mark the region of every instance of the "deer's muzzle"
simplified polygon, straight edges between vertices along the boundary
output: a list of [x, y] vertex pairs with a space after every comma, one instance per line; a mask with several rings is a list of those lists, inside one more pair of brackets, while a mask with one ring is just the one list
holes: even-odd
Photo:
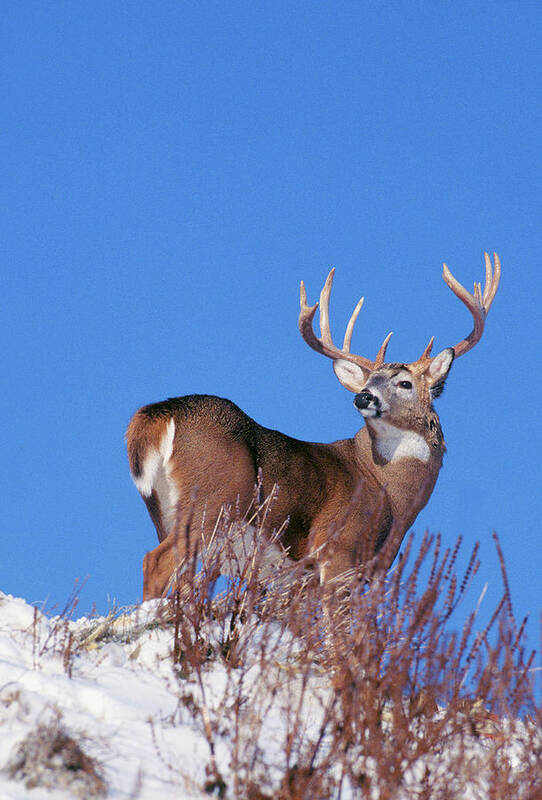
[[379, 398], [368, 390], [364, 390], [356, 395], [354, 399], [354, 406], [361, 412], [363, 416], [380, 416], [381, 412], [381, 402]]

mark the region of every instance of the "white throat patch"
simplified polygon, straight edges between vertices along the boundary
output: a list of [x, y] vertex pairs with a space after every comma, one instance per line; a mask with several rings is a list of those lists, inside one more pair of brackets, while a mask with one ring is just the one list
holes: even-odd
[[428, 461], [430, 454], [429, 446], [423, 437], [416, 432], [398, 428], [380, 419], [371, 418], [370, 424], [376, 435], [374, 440], [377, 451], [387, 462], [394, 462], [406, 458], [414, 458], [424, 462]]

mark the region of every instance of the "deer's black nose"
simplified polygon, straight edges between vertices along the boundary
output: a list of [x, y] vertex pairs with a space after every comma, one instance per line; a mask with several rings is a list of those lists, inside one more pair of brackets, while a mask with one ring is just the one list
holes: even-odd
[[354, 400], [354, 404], [359, 410], [368, 408], [372, 402], [376, 409], [380, 406], [380, 399], [368, 391], [362, 391], [355, 396]]

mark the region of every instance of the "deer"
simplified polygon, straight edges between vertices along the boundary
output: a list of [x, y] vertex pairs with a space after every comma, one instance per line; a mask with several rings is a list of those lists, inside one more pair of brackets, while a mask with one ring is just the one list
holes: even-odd
[[[254, 488], [260, 478], [260, 490], [266, 498], [278, 486], [274, 500], [267, 510], [266, 525], [274, 533], [278, 563], [280, 551], [290, 563], [305, 557], [310, 546], [317, 557], [321, 582], [330, 581], [358, 567], [364, 560], [380, 552], [385, 570], [393, 564], [403, 538], [431, 496], [444, 459], [445, 443], [440, 421], [432, 402], [441, 395], [453, 361], [471, 350], [481, 340], [487, 316], [499, 286], [501, 267], [499, 257], [494, 253], [494, 266], [485, 252], [485, 286], [475, 282], [472, 295], [453, 276], [445, 263], [442, 271], [444, 282], [473, 315], [473, 330], [455, 345], [432, 355], [434, 336], [416, 361], [388, 363], [385, 359], [391, 333], [386, 336], [374, 360], [351, 352], [352, 331], [365, 299], [359, 300], [348, 322], [341, 349], [333, 343], [329, 318], [329, 302], [335, 270], [331, 269], [317, 303], [309, 307], [303, 280], [300, 287], [299, 332], [309, 348], [332, 360], [333, 370], [341, 385], [354, 395], [353, 403], [365, 423], [354, 437], [329, 443], [305, 442], [260, 425], [229, 400], [214, 396], [193, 394], [143, 406], [131, 417], [126, 436], [131, 476], [146, 505], [160, 543], [143, 558], [143, 600], [165, 596], [178, 567], [197, 545], [196, 538], [209, 538], [224, 507], [235, 507], [244, 514], [254, 501]], [[186, 536], [178, 536], [178, 509], [190, 510], [191, 524]], [[319, 307], [320, 337], [315, 334], [313, 321]], [[325, 547], [335, 529], [333, 548]]]

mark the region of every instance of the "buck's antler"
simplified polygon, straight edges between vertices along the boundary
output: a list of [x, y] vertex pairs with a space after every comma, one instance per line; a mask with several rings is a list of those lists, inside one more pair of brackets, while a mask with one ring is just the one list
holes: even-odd
[[[384, 362], [387, 346], [392, 334], [390, 332], [382, 344], [374, 361], [350, 352], [351, 339], [355, 323], [364, 301], [364, 297], [359, 300], [351, 316], [346, 329], [342, 350], [335, 346], [332, 339], [329, 322], [329, 302], [335, 269], [332, 267], [320, 295], [320, 301], [313, 306], [308, 306], [305, 286], [302, 280], [300, 287], [300, 300], [299, 329], [304, 340], [312, 349], [332, 359], [344, 359], [352, 362], [367, 370], [372, 371]], [[313, 329], [313, 320], [318, 306], [320, 306], [320, 326], [321, 338], [317, 337]]]
[[452, 275], [446, 264], [443, 264], [443, 278], [452, 291], [469, 309], [474, 319], [474, 328], [468, 336], [455, 345], [454, 350], [456, 358], [464, 354], [477, 344], [483, 333], [486, 318], [499, 286], [501, 267], [498, 255], [494, 252], [494, 262], [495, 266], [493, 271], [490, 256], [484, 252], [486, 273], [485, 286], [482, 294], [481, 283], [475, 283], [473, 295], [469, 293]]

